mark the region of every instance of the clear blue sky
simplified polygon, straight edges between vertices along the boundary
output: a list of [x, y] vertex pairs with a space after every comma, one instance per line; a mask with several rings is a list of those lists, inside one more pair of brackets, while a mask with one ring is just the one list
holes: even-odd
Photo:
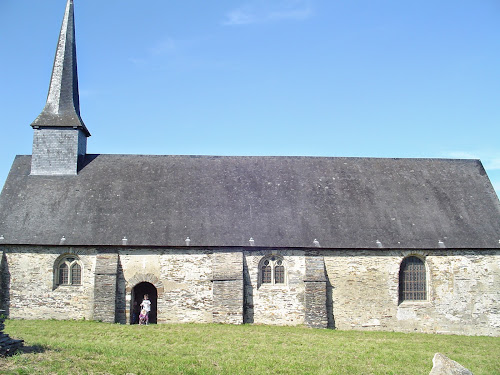
[[[481, 158], [498, 194], [500, 186], [500, 0], [428, 0], [412, 1], [390, 0], [307, 0], [129, 1], [75, 0], [76, 28], [82, 117], [93, 136], [88, 141], [88, 153], [161, 154], [353, 156], [384, 157]], [[66, 0], [0, 0], [0, 143], [0, 187], [4, 182], [15, 154], [31, 154], [32, 132], [30, 125], [44, 107], [57, 40]]]

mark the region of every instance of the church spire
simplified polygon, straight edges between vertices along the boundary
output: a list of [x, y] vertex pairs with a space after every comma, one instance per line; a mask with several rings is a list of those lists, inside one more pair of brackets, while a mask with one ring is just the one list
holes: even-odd
[[40, 114], [31, 125], [34, 129], [31, 165], [31, 175], [77, 175], [79, 170], [83, 167], [86, 153], [87, 139], [90, 135], [80, 116], [77, 68], [74, 20], [73, 0], [68, 0], [58, 42], [46, 105]]
[[59, 127], [80, 129], [87, 137], [91, 136], [80, 116], [78, 83], [74, 16], [74, 7], [73, 0], [68, 0], [62, 24], [57, 47], [46, 105], [40, 114], [31, 125], [35, 129], [46, 127]]

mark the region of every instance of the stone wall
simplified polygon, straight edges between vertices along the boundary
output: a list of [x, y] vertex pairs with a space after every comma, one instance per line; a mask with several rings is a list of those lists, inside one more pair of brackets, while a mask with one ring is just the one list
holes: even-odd
[[[305, 273], [305, 262], [304, 251], [300, 250], [269, 250], [261, 249], [254, 250], [252, 249], [244, 252], [245, 260], [245, 308], [244, 321], [250, 323], [276, 325], [300, 325], [305, 323], [305, 287], [304, 283]], [[283, 257], [285, 268], [285, 283], [276, 285], [263, 284], [259, 284], [259, 264], [263, 257], [273, 255], [278, 255]]]
[[[247, 323], [278, 325], [306, 325], [314, 327], [334, 327], [340, 329], [378, 330], [500, 336], [500, 251], [446, 250], [411, 251], [401, 250], [286, 250], [251, 248], [242, 249], [158, 248], [118, 248], [6, 246], [1, 246], [2, 306], [12, 318], [37, 319], [95, 319], [129, 323], [132, 292], [137, 284], [147, 281], [157, 289], [158, 323], [198, 322]], [[427, 301], [399, 302], [399, 272], [401, 261], [408, 255], [416, 255], [425, 261], [427, 273]], [[61, 256], [68, 253], [77, 254], [82, 265], [82, 285], [56, 285], [54, 268]], [[281, 284], [262, 284], [259, 280], [259, 265], [265, 256], [280, 256], [285, 266], [285, 282]], [[96, 316], [96, 306], [104, 306], [105, 318]]]
[[[332, 306], [336, 329], [384, 330], [410, 332], [445, 333], [473, 335], [500, 335], [500, 251], [445, 250], [435, 251], [349, 251], [328, 251], [324, 252], [327, 274], [331, 284]], [[398, 289], [400, 264], [405, 256], [416, 255], [425, 260], [427, 275], [428, 299], [424, 301], [399, 303]]]
[[205, 323], [213, 321], [213, 312], [212, 251], [199, 249], [125, 249], [119, 251], [120, 263], [123, 273], [123, 283], [119, 282], [125, 290], [119, 288], [117, 296], [126, 300], [121, 302], [126, 308], [126, 322], [130, 322], [130, 315], [131, 293], [134, 287], [141, 282], [147, 282], [153, 284], [158, 292], [157, 306], [158, 310], [158, 323], [200, 322]]
[[[96, 250], [91, 248], [67, 247], [35, 247], [13, 246], [4, 248], [3, 277], [5, 289], [8, 289], [8, 305], [5, 306], [10, 318], [35, 319], [91, 319], [93, 307], [94, 277]], [[54, 268], [57, 261], [63, 254], [76, 254], [80, 260], [82, 267], [82, 285], [56, 285], [55, 280]]]
[[8, 316], [9, 312], [10, 298], [9, 292], [10, 288], [10, 276], [8, 271], [6, 256], [3, 251], [0, 247], [0, 309], [4, 314]]

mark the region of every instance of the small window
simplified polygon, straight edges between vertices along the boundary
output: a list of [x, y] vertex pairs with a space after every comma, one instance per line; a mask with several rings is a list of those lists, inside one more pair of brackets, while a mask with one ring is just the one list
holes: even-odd
[[64, 263], [59, 266], [59, 284], [68, 284], [69, 278], [68, 269], [68, 265], [65, 263]]
[[276, 261], [275, 270], [275, 283], [278, 284], [282, 284], [285, 282], [284, 279], [284, 268], [282, 260], [278, 260]]
[[71, 267], [71, 276], [72, 284], [81, 284], [81, 267], [78, 263], [74, 263]]
[[272, 269], [269, 260], [265, 260], [263, 265], [262, 268], [262, 283], [272, 283]]
[[268, 284], [272, 285], [277, 284], [285, 284], [285, 271], [284, 262], [282, 258], [277, 256], [272, 256], [270, 257], [266, 257], [261, 260], [259, 270], [260, 268], [260, 272], [259, 277], [260, 284]]
[[419, 258], [415, 256], [412, 256], [405, 258], [401, 264], [399, 276], [399, 298], [400, 302], [407, 301], [423, 301], [427, 299], [426, 282], [426, 271], [424, 262]]
[[55, 278], [57, 281], [57, 285], [81, 285], [82, 281], [82, 270], [81, 265], [79, 259], [74, 256], [69, 257], [63, 257], [58, 263], [56, 270], [57, 274]]

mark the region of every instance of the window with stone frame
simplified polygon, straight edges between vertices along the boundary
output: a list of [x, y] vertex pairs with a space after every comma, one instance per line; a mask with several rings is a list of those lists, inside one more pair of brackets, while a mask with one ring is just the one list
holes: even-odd
[[55, 268], [56, 274], [55, 281], [56, 279], [56, 285], [82, 285], [82, 268], [81, 263], [78, 257], [74, 255], [68, 255], [59, 260]]
[[399, 274], [399, 302], [408, 301], [423, 301], [427, 300], [427, 287], [426, 268], [423, 260], [416, 256], [409, 256], [402, 261]]
[[267, 256], [262, 259], [259, 264], [259, 285], [276, 285], [285, 284], [286, 280], [285, 268], [283, 259], [279, 256], [274, 255], [272, 256]]

